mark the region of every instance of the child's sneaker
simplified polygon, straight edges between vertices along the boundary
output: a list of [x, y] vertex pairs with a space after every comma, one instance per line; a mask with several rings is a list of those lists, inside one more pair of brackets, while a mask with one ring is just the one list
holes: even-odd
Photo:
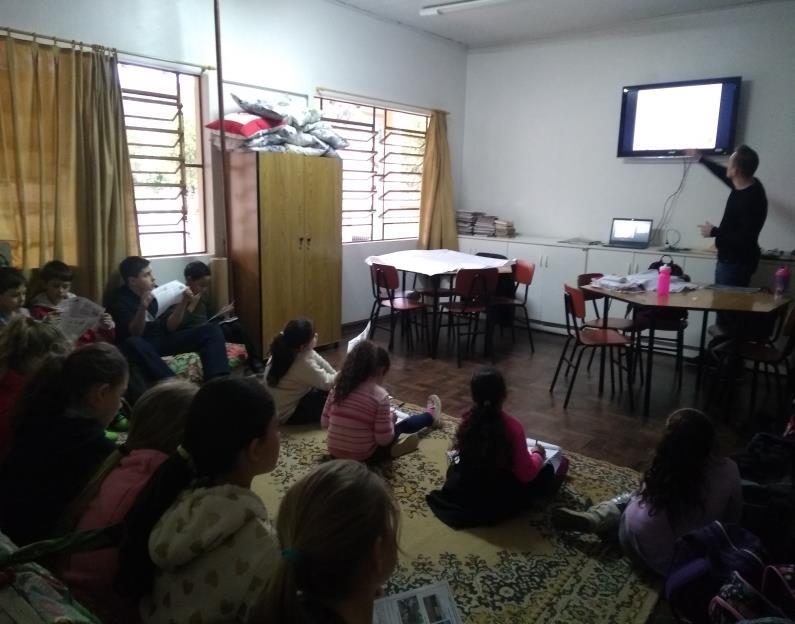
[[414, 451], [417, 450], [419, 442], [419, 438], [416, 433], [411, 433], [409, 434], [401, 434], [391, 447], [390, 454], [392, 458], [396, 458]]
[[120, 411], [115, 417], [108, 427], [109, 430], [116, 432], [125, 432], [129, 431], [130, 423], [127, 417]]
[[108, 430], [106, 429], [104, 433], [106, 439], [112, 442], [117, 443], [119, 439], [119, 434], [113, 431]]
[[432, 394], [427, 397], [426, 408], [433, 418], [433, 422], [432, 426], [436, 428], [440, 428], [443, 426], [442, 417], [442, 405], [441, 400], [438, 395]]

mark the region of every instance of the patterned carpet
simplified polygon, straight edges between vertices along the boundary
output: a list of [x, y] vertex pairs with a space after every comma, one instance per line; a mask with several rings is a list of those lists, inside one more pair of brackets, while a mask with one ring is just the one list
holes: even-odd
[[[386, 587], [390, 594], [446, 579], [451, 587], [464, 621], [469, 624], [590, 623], [644, 623], [655, 606], [659, 589], [654, 580], [635, 573], [616, 545], [605, 544], [591, 536], [555, 533], [545, 509], [540, 506], [496, 527], [456, 531], [435, 519], [423, 496], [443, 483], [449, 446], [457, 422], [445, 416], [445, 428], [423, 433], [418, 451], [397, 459], [382, 471], [392, 485], [402, 510], [400, 564]], [[282, 429], [282, 450], [277, 470], [256, 479], [252, 488], [261, 496], [270, 512], [275, 516], [281, 497], [289, 486], [315, 464], [328, 459], [324, 433], [314, 427], [286, 427]], [[639, 475], [633, 471], [572, 453], [569, 479], [551, 504], [583, 507], [588, 498], [596, 502], [635, 487]]]

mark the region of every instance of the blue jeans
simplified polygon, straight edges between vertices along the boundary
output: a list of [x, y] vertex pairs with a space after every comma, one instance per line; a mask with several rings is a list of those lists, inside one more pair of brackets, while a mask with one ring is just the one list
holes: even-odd
[[755, 267], [746, 264], [738, 263], [729, 263], [718, 260], [715, 271], [715, 284], [719, 285], [745, 287], [749, 286], [751, 277], [755, 271]]

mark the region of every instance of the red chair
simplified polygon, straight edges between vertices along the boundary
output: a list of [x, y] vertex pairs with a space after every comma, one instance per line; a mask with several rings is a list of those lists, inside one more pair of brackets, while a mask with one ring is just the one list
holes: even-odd
[[[368, 338], [372, 338], [377, 327], [381, 309], [385, 307], [389, 309], [389, 329], [390, 335], [388, 348], [392, 352], [394, 344], [394, 334], [397, 317], [401, 317], [403, 336], [407, 338], [409, 347], [413, 345], [411, 326], [411, 314], [415, 312], [421, 312], [421, 325], [424, 334], [427, 334], [427, 319], [426, 306], [420, 301], [402, 296], [398, 289], [400, 282], [396, 268], [390, 265], [372, 264], [371, 269], [371, 281], [374, 300], [370, 316], [370, 332]], [[413, 325], [417, 326], [416, 320]]]
[[[563, 408], [567, 408], [584, 352], [589, 348], [605, 347], [610, 349], [611, 383], [613, 392], [615, 392], [614, 373], [614, 349], [618, 348], [627, 352], [630, 360], [627, 370], [632, 371], [631, 359], [633, 343], [633, 339], [611, 329], [585, 327], [586, 302], [582, 292], [579, 287], [564, 286], [564, 301], [566, 313], [566, 322], [567, 338], [552, 381], [549, 392], [553, 392], [564, 361], [568, 364], [566, 374], [573, 368]], [[619, 389], [623, 391], [622, 370], [619, 359]], [[630, 406], [634, 409], [632, 393], [630, 387]], [[569, 347], [573, 342], [571, 353], [568, 353]]]
[[[453, 296], [450, 302], [442, 304], [442, 309], [448, 313], [448, 327], [454, 329], [457, 349], [457, 363], [460, 368], [462, 357], [461, 340], [462, 336], [466, 338], [468, 354], [473, 350], [478, 333], [483, 333], [486, 344], [485, 351], [489, 352], [488, 338], [490, 334], [488, 311], [489, 302], [496, 290], [498, 281], [498, 271], [495, 267], [485, 269], [462, 269], [456, 274], [453, 291]], [[478, 332], [479, 317], [481, 313], [486, 314], [486, 327], [484, 332]], [[462, 331], [465, 326], [467, 331]]]
[[[524, 319], [513, 319], [511, 326], [512, 334], [515, 342], [515, 326], [518, 321], [521, 327], [527, 330], [532, 354], [534, 351], [534, 346], [527, 306], [528, 291], [533, 280], [535, 269], [535, 264], [524, 260], [517, 260], [513, 266], [514, 290], [513, 297], [494, 297], [490, 302], [490, 307], [495, 308], [511, 306], [514, 310], [518, 309], [523, 312]], [[521, 285], [525, 285], [522, 299], [517, 298], [517, 291]]]

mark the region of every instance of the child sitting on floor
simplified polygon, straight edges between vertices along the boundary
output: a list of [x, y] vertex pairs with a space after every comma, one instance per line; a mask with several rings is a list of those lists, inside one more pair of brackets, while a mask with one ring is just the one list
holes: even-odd
[[357, 461], [335, 460], [318, 466], [288, 489], [280, 505], [277, 523], [277, 532], [281, 556], [264, 596], [257, 616], [251, 622], [291, 624], [339, 623], [372, 622], [374, 600], [396, 565], [399, 509], [390, 490], [382, 478]]
[[21, 393], [26, 378], [31, 375], [47, 355], [65, 354], [69, 350], [70, 346], [65, 336], [52, 324], [39, 322], [19, 314], [0, 331], [0, 464], [4, 460], [11, 444], [12, 434], [12, 411]]
[[188, 411], [183, 441], [175, 453], [160, 466], [140, 493], [125, 520], [125, 538], [119, 550], [119, 570], [116, 587], [140, 602], [139, 609], [143, 622], [181, 622], [199, 621], [208, 624], [246, 621], [276, 563], [275, 540], [263, 502], [250, 488], [253, 477], [274, 470], [279, 454], [279, 437], [272, 399], [263, 385], [253, 377], [243, 378], [223, 378], [205, 383], [197, 393]]
[[[56, 317], [59, 313], [59, 306], [66, 300], [75, 298], [75, 294], [71, 292], [71, 284], [73, 280], [73, 272], [69, 266], [58, 260], [53, 260], [45, 264], [40, 270], [39, 277], [44, 286], [44, 290], [33, 297], [30, 303], [31, 314], [34, 318], [42, 320], [48, 317]], [[114, 323], [112, 317], [106, 311], [95, 328], [87, 330], [78, 340], [78, 344], [87, 344], [99, 341], [114, 342], [115, 338]]]
[[0, 266], [0, 330], [6, 325], [15, 317], [20, 315], [25, 316], [30, 316], [29, 311], [23, 307], [26, 295], [27, 287], [27, 282], [22, 272], [14, 267]]
[[473, 406], [460, 422], [453, 449], [453, 458], [442, 490], [433, 491], [427, 497], [427, 502], [436, 516], [451, 527], [459, 528], [494, 524], [525, 509], [540, 495], [549, 495], [559, 488], [568, 470], [568, 459], [563, 457], [554, 465], [545, 461], [545, 449], [537, 445], [529, 450], [522, 424], [502, 409], [507, 395], [506, 383], [500, 372], [493, 368], [482, 368], [474, 373], [470, 384]]
[[[141, 396], [134, 408], [131, 427], [126, 442], [107, 458], [84, 490], [70, 506], [61, 525], [65, 531], [98, 529], [121, 522], [152, 474], [177, 448], [183, 436], [187, 411], [198, 389], [193, 383], [180, 380], [167, 380], [153, 387]], [[126, 601], [124, 596], [114, 590], [113, 583], [118, 567], [118, 548], [108, 548], [89, 553], [72, 555], [62, 568], [60, 574], [77, 598], [107, 623], [138, 622], [137, 605]]]
[[19, 546], [55, 536], [57, 523], [67, 506], [85, 486], [98, 467], [115, 449], [115, 445], [105, 437], [105, 428], [116, 414], [127, 386], [128, 372], [127, 362], [117, 348], [107, 343], [96, 343], [78, 348], [65, 357], [48, 357], [26, 383], [16, 409], [12, 445], [5, 463], [0, 470], [0, 528]]
[[321, 426], [328, 431], [327, 443], [329, 452], [333, 457], [363, 461], [379, 461], [390, 457], [396, 457], [415, 450], [418, 445], [417, 431], [441, 423], [441, 401], [437, 395], [428, 396], [426, 412], [409, 416], [397, 423], [391, 411], [388, 392], [381, 386], [390, 366], [390, 359], [386, 350], [370, 341], [363, 341], [355, 346], [347, 356], [334, 388], [329, 395], [321, 419]]
[[553, 510], [553, 525], [562, 530], [573, 530], [618, 537], [624, 551], [634, 563], [664, 576], [668, 573], [676, 539], [715, 520], [730, 523], [739, 523], [743, 504], [739, 469], [734, 461], [715, 453], [715, 429], [708, 417], [697, 409], [683, 408], [674, 412], [668, 417], [664, 434], [655, 452], [650, 468], [645, 472], [638, 492], [624, 494], [581, 511], [563, 508]]
[[319, 423], [329, 391], [334, 384], [338, 373], [315, 349], [317, 338], [312, 322], [306, 319], [296, 319], [288, 322], [283, 331], [276, 335], [270, 345], [270, 357], [266, 365], [265, 374], [267, 386], [273, 397], [280, 423], [298, 424]]

